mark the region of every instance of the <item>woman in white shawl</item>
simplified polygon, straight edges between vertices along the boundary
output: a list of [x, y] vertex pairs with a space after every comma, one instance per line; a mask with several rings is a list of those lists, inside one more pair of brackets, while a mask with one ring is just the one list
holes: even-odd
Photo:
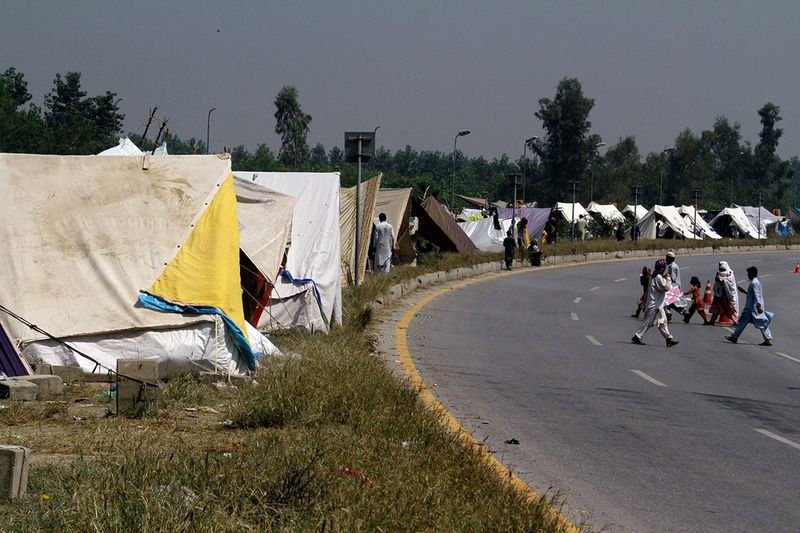
[[713, 288], [713, 298], [710, 310], [711, 316], [707, 325], [714, 325], [718, 317], [724, 316], [730, 319], [734, 324], [738, 324], [738, 294], [735, 276], [733, 272], [726, 261], [720, 261]]

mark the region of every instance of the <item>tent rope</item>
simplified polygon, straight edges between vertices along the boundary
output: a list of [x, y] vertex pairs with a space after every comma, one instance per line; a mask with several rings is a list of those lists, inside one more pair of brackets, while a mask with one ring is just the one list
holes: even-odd
[[32, 330], [47, 337], [65, 347], [71, 351], [95, 364], [92, 374], [99, 368], [106, 370], [110, 374], [115, 374], [120, 377], [146, 385], [157, 387], [158, 383], [153, 383], [137, 378], [120, 373], [102, 364], [94, 358], [72, 346], [62, 339], [51, 334], [40, 327], [32, 323], [4, 306], [0, 304], [0, 311], [5, 313], [28, 327]]

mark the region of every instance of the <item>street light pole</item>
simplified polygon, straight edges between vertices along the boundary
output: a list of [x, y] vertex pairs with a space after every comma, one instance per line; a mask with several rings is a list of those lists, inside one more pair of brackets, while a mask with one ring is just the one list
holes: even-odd
[[[692, 188], [691, 191], [694, 196], [694, 212], [693, 229], [693, 233], [697, 236], [699, 236], [699, 232], [698, 232], [696, 220], [697, 220], [698, 203], [698, 199], [702, 192], [702, 188]], [[704, 234], [701, 238], [701, 241], [704, 237]]]
[[517, 198], [517, 193], [518, 179], [521, 175], [518, 173], [512, 173], [508, 176], [513, 179], [513, 188], [514, 192], [513, 196], [512, 213], [512, 228], [511, 226], [512, 235], [516, 242], [517, 237], [516, 228], [516, 220]]
[[577, 188], [579, 182], [574, 180], [569, 182], [572, 187], [572, 203], [571, 226], [571, 239], [574, 243], [575, 237], [575, 204]]
[[208, 111], [207, 120], [207, 125], [206, 154], [209, 154], [210, 130], [210, 119], [211, 113], [217, 108], [212, 108]]
[[[660, 194], [659, 205], [663, 205], [663, 183], [664, 165], [663, 161], [661, 165], [660, 180]], [[662, 150], [662, 155], [666, 153], [670, 153], [675, 150], [675, 146], [670, 146], [672, 147], [667, 147]]]
[[526, 176], [527, 156], [526, 154], [528, 145], [539, 139], [537, 135], [525, 140], [523, 150], [522, 175], [522, 179], [523, 193], [522, 191], [523, 199], [523, 205], [527, 205], [526, 202], [526, 182], [527, 180]]
[[600, 142], [595, 145], [590, 162], [590, 173], [591, 177], [590, 184], [590, 202], [594, 201], [593, 200], [593, 164], [597, 148], [607, 145], [605, 142]]
[[[761, 236], [761, 210], [763, 199], [763, 192], [759, 191], [757, 194], [758, 200], [758, 222], [757, 233], [759, 240]], [[766, 239], [766, 232], [764, 236]]]
[[451, 181], [451, 190], [450, 207], [451, 211], [454, 211], [454, 197], [455, 195], [454, 190], [454, 186], [456, 170], [456, 152], [457, 140], [459, 137], [468, 135], [472, 132], [469, 130], [462, 130], [457, 133], [454, 138], [453, 159], [453, 165]]

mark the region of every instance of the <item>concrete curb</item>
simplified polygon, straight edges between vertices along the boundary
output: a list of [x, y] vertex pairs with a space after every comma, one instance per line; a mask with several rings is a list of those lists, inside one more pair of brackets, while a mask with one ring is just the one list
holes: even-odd
[[[446, 282], [469, 278], [488, 273], [501, 271], [503, 262], [500, 260], [444, 271], [422, 274], [393, 286], [372, 304], [373, 308], [380, 308], [386, 305], [420, 289]], [[557, 256], [549, 256], [542, 260], [542, 266], [570, 264], [578, 264], [597, 261], [607, 261], [615, 259], [628, 259], [640, 257], [665, 257], [668, 248], [662, 249], [613, 251], [609, 252], [595, 252]], [[685, 249], [684, 255], [701, 255], [743, 253], [752, 253], [790, 251], [800, 251], [800, 245], [748, 245], [746, 246], [709, 246], [691, 249]], [[538, 268], [525, 265], [522, 260], [514, 260], [514, 268], [531, 269]], [[682, 249], [677, 249], [680, 254]]]

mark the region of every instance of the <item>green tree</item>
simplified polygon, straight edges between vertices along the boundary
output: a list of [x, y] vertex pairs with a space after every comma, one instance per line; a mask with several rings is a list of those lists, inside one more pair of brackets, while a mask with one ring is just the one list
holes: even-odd
[[91, 154], [96, 153], [114, 144], [116, 137], [121, 130], [124, 114], [119, 113], [115, 92], [107, 91], [104, 95], [88, 98], [86, 92], [81, 89], [81, 74], [77, 72], [68, 72], [64, 77], [57, 73], [54, 82], [54, 87], [45, 97], [45, 119], [53, 134], [53, 151], [59, 154]]
[[275, 99], [276, 112], [274, 116], [276, 120], [275, 133], [281, 136], [281, 146], [278, 157], [283, 164], [296, 169], [305, 164], [309, 157], [309, 149], [306, 139], [312, 117], [303, 112], [299, 103], [298, 90], [292, 86], [284, 86]]
[[310, 161], [309, 161], [311, 170], [316, 171], [325, 171], [328, 167], [328, 160], [326, 151], [324, 147], [321, 143], [317, 143], [311, 150], [310, 155]]
[[49, 150], [51, 137], [40, 108], [30, 102], [31, 96], [27, 88], [27, 84], [22, 73], [11, 67], [0, 75], [0, 152], [14, 152], [45, 153]]
[[588, 117], [594, 105], [594, 100], [584, 96], [580, 82], [574, 78], [565, 78], [559, 82], [554, 99], [545, 98], [539, 99], [539, 110], [534, 115], [541, 120], [546, 134], [543, 142], [535, 144], [534, 149], [540, 157], [548, 179], [548, 196], [543, 198], [548, 204], [559, 199], [559, 192], [568, 191], [568, 181], [579, 179], [586, 174], [588, 162], [600, 137], [590, 135], [591, 123]]

